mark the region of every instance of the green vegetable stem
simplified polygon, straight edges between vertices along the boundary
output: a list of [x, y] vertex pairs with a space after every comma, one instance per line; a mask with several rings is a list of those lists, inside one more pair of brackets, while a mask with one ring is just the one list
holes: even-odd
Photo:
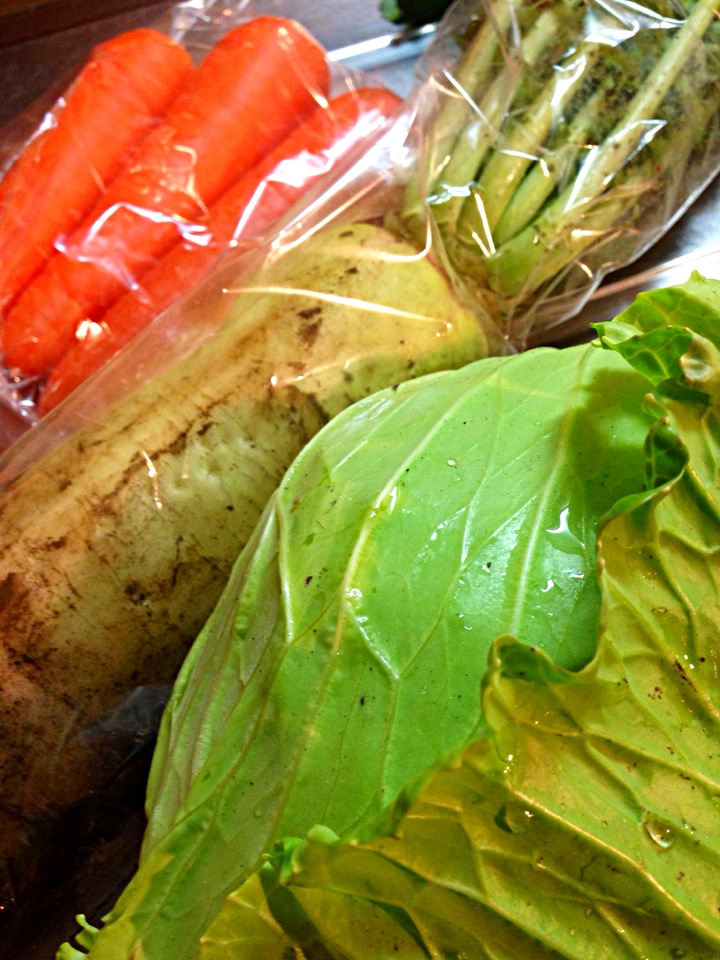
[[530, 332], [548, 327], [579, 308], [607, 269], [633, 260], [659, 236], [716, 171], [720, 84], [718, 0], [696, 0], [683, 6], [659, 0], [640, 6], [622, 1], [604, 5], [594, 0], [555, 0], [548, 5], [495, 0], [487, 5], [475, 3], [458, 12], [457, 22], [465, 25], [460, 63], [453, 77], [441, 68], [443, 99], [428, 127], [421, 166], [407, 190], [401, 221], [415, 235], [425, 234], [427, 209], [449, 262], [488, 307], [510, 340], [523, 346]]

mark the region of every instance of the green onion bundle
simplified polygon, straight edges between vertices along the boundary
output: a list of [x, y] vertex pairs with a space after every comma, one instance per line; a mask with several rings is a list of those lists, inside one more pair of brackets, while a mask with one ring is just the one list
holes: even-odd
[[[426, 87], [436, 90], [430, 119], [423, 128], [419, 167], [407, 189], [402, 216], [404, 228], [422, 239], [429, 221], [449, 266], [464, 279], [509, 340], [519, 345], [577, 312], [608, 270], [630, 263], [664, 233], [712, 177], [720, 166], [720, 42], [719, 0], [692, 0], [683, 6], [669, 0], [647, 0], [648, 6], [625, 0], [552, 0], [529, 3], [517, 0], [474, 1], [454, 5], [429, 53]], [[443, 52], [446, 43], [460, 44], [461, 54], [455, 66], [448, 67]]]

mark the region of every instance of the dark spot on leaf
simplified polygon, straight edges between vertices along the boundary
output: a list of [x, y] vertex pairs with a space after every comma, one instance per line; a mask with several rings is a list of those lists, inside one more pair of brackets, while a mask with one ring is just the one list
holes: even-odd
[[674, 664], [678, 670], [682, 679], [690, 685], [694, 690], [694, 686], [687, 673], [684, 667], [679, 660], [675, 659]]

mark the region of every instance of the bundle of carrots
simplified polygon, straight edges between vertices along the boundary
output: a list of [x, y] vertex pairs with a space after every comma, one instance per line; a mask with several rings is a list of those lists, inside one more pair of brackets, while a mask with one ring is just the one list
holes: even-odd
[[400, 99], [385, 88], [357, 88], [329, 100], [330, 71], [325, 51], [297, 22], [263, 15], [232, 29], [195, 68], [183, 46], [150, 28], [130, 31], [97, 47], [71, 88], [53, 126], [32, 140], [0, 183], [0, 347], [6, 369], [40, 381], [39, 413], [47, 413], [154, 318], [196, 283], [231, 244], [259, 233], [285, 213], [314, 182], [388, 118]]

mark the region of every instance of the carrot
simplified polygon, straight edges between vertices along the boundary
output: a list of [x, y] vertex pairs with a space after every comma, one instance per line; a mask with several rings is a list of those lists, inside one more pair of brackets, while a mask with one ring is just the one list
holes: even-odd
[[50, 255], [56, 238], [72, 229], [98, 198], [105, 184], [116, 174], [128, 150], [164, 112], [194, 66], [185, 48], [162, 33], [145, 27], [121, 34], [95, 47], [58, 108], [46, 117], [47, 126], [32, 139], [3, 178], [0, 193], [0, 309], [5, 309]]
[[381, 125], [400, 102], [400, 98], [384, 88], [363, 88], [342, 94], [330, 101], [326, 109], [318, 109], [263, 160], [222, 196], [210, 210], [206, 243], [179, 242], [142, 276], [140, 285], [124, 294], [95, 324], [87, 325], [85, 335], [75, 340], [48, 378], [38, 403], [39, 415], [46, 414], [107, 361], [160, 313], [200, 280], [228, 247], [257, 236], [274, 223], [321, 177], [327, 175], [337, 163]]
[[6, 365], [27, 375], [46, 375], [70, 346], [81, 323], [95, 319], [125, 291], [135, 285], [137, 275], [171, 247], [181, 234], [206, 221], [208, 207], [243, 172], [252, 167], [327, 96], [329, 72], [325, 51], [300, 25], [279, 17], [257, 17], [232, 30], [207, 55], [169, 109], [163, 121], [147, 134], [128, 166], [115, 179], [99, 203], [23, 292], [6, 316], [0, 335]]

